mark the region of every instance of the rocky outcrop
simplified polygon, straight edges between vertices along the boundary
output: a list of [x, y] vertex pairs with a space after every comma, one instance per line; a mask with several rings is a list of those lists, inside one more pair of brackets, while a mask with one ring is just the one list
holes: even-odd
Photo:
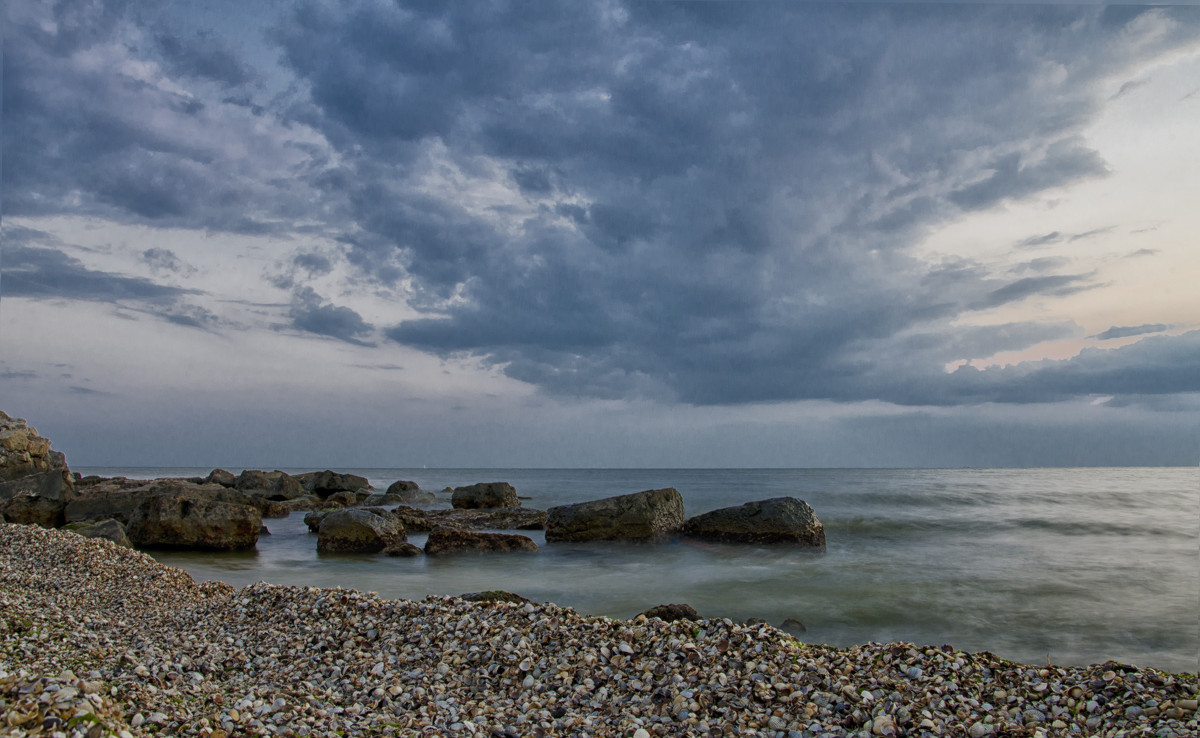
[[202, 480], [204, 483], [215, 484], [219, 484], [222, 486], [232, 488], [237, 486], [238, 477], [226, 470], [217, 468], [211, 471], [209, 475]]
[[824, 550], [826, 543], [823, 527], [812, 508], [804, 501], [791, 497], [779, 497], [716, 510], [689, 519], [684, 526], [683, 532], [686, 536], [712, 541], [759, 544], [790, 543]]
[[521, 503], [513, 486], [506, 482], [490, 482], [455, 488], [451, 500], [452, 506], [457, 509], [502, 508], [520, 507]]
[[214, 485], [199, 485], [173, 480], [159, 480], [154, 495], [145, 497], [131, 514], [126, 531], [130, 541], [138, 548], [194, 549], [231, 551], [254, 548], [263, 524], [260, 511], [252, 506], [220, 501], [210, 495]]
[[681, 528], [684, 522], [684, 506], [682, 496], [673, 487], [605, 498], [598, 500], [550, 508], [547, 512], [546, 541], [633, 540], [657, 540], [671, 536]]
[[114, 519], [109, 518], [101, 520], [71, 523], [62, 527], [63, 530], [70, 531], [87, 538], [100, 538], [109, 540], [122, 547], [134, 548], [126, 534], [124, 526]]
[[317, 547], [318, 553], [377, 553], [406, 540], [406, 533], [402, 524], [396, 520], [364, 509], [334, 511], [324, 516], [319, 525]]
[[391, 512], [403, 522], [407, 530], [418, 531], [429, 531], [442, 527], [470, 530], [539, 530], [545, 528], [547, 517], [546, 511], [523, 508], [504, 508], [471, 510], [421, 509], [400, 505]]
[[360, 491], [368, 492], [373, 488], [367, 479], [358, 475], [340, 473], [328, 470], [317, 472], [311, 472], [295, 475], [294, 479], [300, 483], [305, 491], [324, 499], [339, 492], [352, 492], [356, 493]]
[[0, 410], [0, 512], [9, 523], [37, 524], [46, 527], [54, 527], [64, 523], [63, 510], [73, 495], [73, 481], [63, 453], [51, 450], [51, 441], [43, 437], [23, 419], [10, 417]]
[[255, 470], [245, 470], [237, 478], [235, 486], [237, 490], [263, 496], [267, 499], [275, 501], [285, 501], [297, 498], [306, 494], [306, 490], [298, 479], [281, 471], [268, 472]]
[[424, 548], [426, 555], [434, 556], [458, 553], [509, 552], [538, 552], [538, 545], [529, 537], [517, 534], [491, 533], [445, 528], [440, 528], [430, 532]]
[[658, 618], [664, 621], [669, 622], [680, 620], [699, 620], [700, 618], [697, 612], [692, 606], [682, 603], [674, 603], [655, 606], [639, 614], [649, 618]]

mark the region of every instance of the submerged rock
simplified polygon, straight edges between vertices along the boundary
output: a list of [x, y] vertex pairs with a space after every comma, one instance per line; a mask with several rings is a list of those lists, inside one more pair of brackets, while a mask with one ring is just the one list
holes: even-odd
[[547, 512], [546, 541], [631, 540], [655, 540], [669, 536], [680, 529], [684, 521], [684, 506], [682, 496], [673, 488], [664, 488], [551, 508]]
[[804, 501], [791, 497], [778, 497], [715, 510], [689, 519], [683, 527], [683, 533], [688, 536], [705, 540], [738, 543], [768, 544], [773, 543], [791, 543], [822, 549], [826, 546], [824, 530], [813, 509]]
[[516, 534], [490, 533], [444, 528], [440, 528], [430, 532], [424, 550], [427, 555], [441, 555], [453, 553], [476, 552], [538, 552], [538, 547], [534, 541], [527, 536]]
[[539, 530], [545, 528], [547, 516], [546, 511], [524, 508], [465, 509], [441, 509], [433, 510], [419, 509], [408, 506], [399, 506], [392, 511], [403, 523], [408, 530], [417, 531], [430, 531], [440, 527], [456, 528], [467, 530]]

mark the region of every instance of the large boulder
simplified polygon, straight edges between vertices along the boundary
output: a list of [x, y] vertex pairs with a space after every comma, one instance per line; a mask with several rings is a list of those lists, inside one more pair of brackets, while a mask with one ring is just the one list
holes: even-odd
[[254, 470], [245, 470], [238, 477], [235, 486], [237, 490], [263, 496], [267, 499], [275, 501], [283, 501], [295, 499], [307, 493], [300, 481], [282, 471], [269, 472]]
[[398, 506], [391, 513], [401, 520], [406, 529], [413, 531], [431, 531], [439, 527], [455, 528], [465, 530], [540, 530], [546, 527], [547, 511], [523, 508], [467, 509], [420, 509], [409, 506]]
[[224, 551], [249, 549], [255, 546], [262, 527], [262, 515], [256, 507], [214, 500], [202, 486], [174, 480], [161, 480], [156, 494], [145, 498], [132, 513], [126, 531], [131, 543], [140, 548], [154, 548], [220, 550]]
[[538, 547], [534, 541], [526, 536], [517, 534], [491, 533], [445, 528], [440, 528], [430, 532], [424, 550], [426, 555], [441, 555], [454, 553], [475, 552], [538, 552]]
[[50, 527], [60, 525], [64, 519], [64, 508], [73, 495], [73, 479], [62, 453], [51, 450], [51, 441], [43, 437], [23, 419], [10, 417], [0, 410], [0, 512], [9, 522], [30, 523]]
[[293, 508], [286, 503], [276, 501], [256, 491], [245, 491], [226, 487], [218, 483], [198, 483], [183, 479], [165, 478], [153, 480], [136, 480], [119, 477], [107, 479], [90, 479], [79, 482], [74, 498], [65, 506], [64, 516], [66, 523], [111, 517], [128, 526], [136, 509], [147, 499], [176, 496], [181, 490], [186, 490], [201, 498], [212, 501], [254, 507], [261, 517], [285, 517]]
[[311, 472], [295, 475], [295, 479], [303, 486], [304, 490], [321, 498], [326, 498], [339, 492], [355, 492], [372, 490], [372, 487], [367, 479], [358, 475], [338, 473], [331, 470], [326, 470], [318, 472]]
[[222, 486], [232, 488], [236, 487], [238, 482], [238, 477], [226, 470], [218, 468], [212, 470], [208, 476], [204, 478], [203, 483], [218, 484]]
[[547, 512], [546, 541], [633, 540], [656, 540], [670, 536], [679, 530], [684, 522], [684, 506], [682, 496], [673, 488], [664, 488], [551, 508]]
[[791, 497], [779, 497], [716, 510], [689, 519], [684, 526], [684, 535], [705, 540], [753, 544], [790, 543], [824, 550], [826, 544], [824, 530], [813, 509], [804, 501]]
[[506, 482], [490, 482], [455, 488], [451, 500], [452, 506], [457, 509], [502, 508], [520, 507], [521, 503], [513, 486]]
[[123, 525], [114, 519], [109, 518], [101, 520], [70, 523], [62, 527], [62, 530], [66, 530], [88, 538], [100, 538], [112, 541], [119, 546], [132, 549], [132, 544], [127, 536]]
[[363, 509], [336, 510], [324, 516], [319, 525], [317, 549], [319, 553], [377, 553], [405, 541], [406, 535], [403, 525], [393, 518]]

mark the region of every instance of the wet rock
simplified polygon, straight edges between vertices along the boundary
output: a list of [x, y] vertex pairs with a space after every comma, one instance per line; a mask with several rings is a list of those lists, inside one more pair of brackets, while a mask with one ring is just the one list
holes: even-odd
[[293, 477], [303, 486], [304, 490], [322, 498], [327, 498], [339, 492], [347, 492], [370, 491], [372, 487], [367, 479], [358, 475], [339, 473], [328, 469], [320, 472], [310, 472], [297, 475]]
[[411, 557], [423, 555], [423, 550], [419, 547], [409, 542], [405, 541], [397, 544], [393, 544], [384, 549], [383, 553], [388, 556], [401, 557]]
[[403, 523], [408, 530], [417, 531], [430, 531], [440, 527], [456, 528], [467, 530], [540, 530], [545, 528], [547, 516], [546, 511], [523, 508], [516, 508], [429, 510], [419, 509], [408, 506], [399, 506], [392, 511]]
[[235, 487], [240, 491], [256, 493], [275, 501], [284, 501], [303, 496], [306, 491], [300, 482], [290, 475], [278, 470], [271, 472], [252, 470], [245, 470], [238, 476]]
[[108, 518], [101, 520], [71, 523], [61, 528], [87, 538], [100, 538], [112, 541], [118, 545], [128, 548], [133, 548], [133, 545], [127, 536], [123, 525], [115, 519]]
[[446, 528], [440, 528], [430, 532], [424, 550], [427, 555], [440, 555], [469, 552], [537, 552], [538, 548], [535, 542], [527, 536], [517, 534], [489, 533]]
[[640, 613], [648, 618], [658, 618], [664, 621], [669, 622], [680, 620], [697, 620], [701, 619], [695, 609], [691, 606], [687, 604], [678, 603], [658, 605]]
[[142, 548], [160, 548], [214, 550], [238, 550], [254, 548], [262, 526], [261, 512], [255, 507], [216, 500], [208, 492], [213, 486], [166, 481], [157, 486], [156, 493], [143, 499], [130, 516], [126, 532], [133, 545]]
[[677, 532], [684, 523], [684, 508], [682, 496], [673, 487], [605, 498], [598, 500], [550, 508], [547, 512], [546, 541], [631, 540], [654, 540], [667, 537]]
[[521, 503], [513, 486], [506, 482], [490, 482], [455, 488], [451, 500], [452, 506], [457, 509], [500, 508], [520, 507]]
[[683, 533], [688, 536], [705, 540], [738, 543], [768, 544], [773, 543], [793, 543], [824, 550], [826, 544], [823, 527], [812, 508], [802, 500], [790, 497], [779, 497], [716, 510], [689, 519], [683, 527]]
[[239, 478], [230, 472], [220, 468], [212, 470], [208, 476], [203, 479], [204, 483], [217, 484], [229, 488], [236, 487]]
[[460, 595], [461, 599], [470, 601], [481, 602], [503, 602], [523, 604], [532, 602], [531, 600], [515, 593], [499, 590], [489, 590], [480, 592], [468, 593]]
[[377, 553], [406, 540], [406, 533], [402, 524], [396, 520], [365, 509], [335, 510], [322, 517], [318, 529], [317, 551], [321, 553]]
[[781, 624], [780, 629], [793, 634], [803, 633], [807, 632], [807, 628], [799, 619], [793, 618], [787, 618]]

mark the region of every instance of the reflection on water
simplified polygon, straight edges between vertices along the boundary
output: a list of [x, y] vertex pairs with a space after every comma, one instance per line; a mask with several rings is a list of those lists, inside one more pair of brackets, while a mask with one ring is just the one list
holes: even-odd
[[[627, 618], [655, 604], [685, 602], [707, 617], [799, 619], [809, 628], [803, 640], [835, 644], [900, 640], [992, 651], [1003, 657], [1034, 663], [1086, 664], [1110, 659], [1178, 671], [1196, 671], [1200, 639], [1195, 613], [1200, 602], [1196, 556], [1200, 526], [1200, 471], [1193, 469], [1046, 470], [346, 470], [366, 476], [380, 490], [397, 479], [411, 479], [432, 490], [479, 481], [507, 480], [532, 499], [524, 504], [539, 508], [663, 486], [674, 486], [683, 492], [689, 515], [751, 500], [792, 494], [811, 503], [827, 526], [828, 551], [817, 555], [779, 547], [712, 545], [680, 540], [658, 545], [546, 544], [542, 533], [525, 531], [543, 548], [538, 554], [443, 557], [319, 556], [300, 514], [266, 522], [273, 535], [260, 539], [257, 552], [234, 554], [154, 553], [161, 562], [185, 569], [199, 580], [217, 579], [241, 586], [260, 580], [287, 585], [353, 588], [413, 599], [499, 588], [602, 615]], [[143, 470], [126, 476], [158, 476], [162, 470]], [[425, 536], [413, 533], [409, 540], [422, 546]]]

